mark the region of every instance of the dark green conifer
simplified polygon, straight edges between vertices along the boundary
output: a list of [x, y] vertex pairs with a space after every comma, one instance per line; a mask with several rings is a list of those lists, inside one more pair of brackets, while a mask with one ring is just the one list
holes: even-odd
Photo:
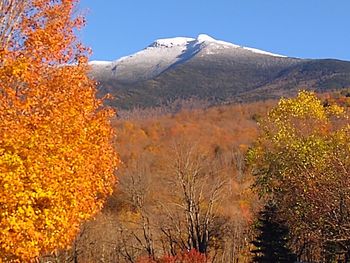
[[254, 255], [253, 262], [260, 263], [293, 263], [296, 261], [296, 257], [291, 251], [288, 247], [288, 237], [289, 231], [288, 229], [281, 220], [278, 220], [277, 213], [277, 209], [275, 205], [268, 203], [264, 208], [264, 210], [260, 212], [256, 228], [258, 232], [256, 239], [252, 243], [255, 247], [255, 249], [251, 251]]

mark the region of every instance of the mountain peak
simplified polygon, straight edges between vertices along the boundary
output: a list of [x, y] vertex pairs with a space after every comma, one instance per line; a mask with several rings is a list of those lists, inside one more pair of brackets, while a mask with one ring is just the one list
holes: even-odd
[[97, 61], [91, 62], [95, 69], [96, 74], [109, 74], [109, 78], [118, 80], [126, 83], [147, 80], [151, 79], [159, 75], [163, 72], [175, 66], [183, 63], [196, 57], [203, 57], [219, 55], [229, 58], [236, 59], [240, 57], [248, 57], [252, 60], [252, 57], [264, 55], [279, 57], [283, 57], [282, 56], [256, 49], [244, 47], [220, 40], [217, 40], [210, 36], [205, 34], [201, 34], [196, 38], [182, 37], [164, 38], [156, 40], [150, 45], [144, 49], [131, 55], [123, 57], [113, 62], [103, 62]]
[[159, 39], [152, 43], [149, 47], [167, 47], [182, 46], [186, 46], [188, 43], [189, 42], [196, 40], [192, 38], [182, 37], [175, 37], [173, 38], [169, 38]]
[[216, 42], [217, 40], [206, 34], [199, 34], [197, 38], [197, 41], [200, 42], [206, 42], [204, 41], [211, 42]]
[[199, 36], [198, 34], [197, 41], [199, 43], [204, 43], [211, 44], [215, 46], [223, 46], [236, 48], [240, 48], [240, 46], [232, 43], [215, 39], [212, 37], [206, 34], [200, 34]]

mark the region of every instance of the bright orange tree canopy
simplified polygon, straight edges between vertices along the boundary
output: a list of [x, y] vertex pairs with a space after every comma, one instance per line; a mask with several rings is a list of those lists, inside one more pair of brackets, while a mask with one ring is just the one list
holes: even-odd
[[74, 30], [84, 24], [82, 17], [74, 17], [77, 0], [1, 0], [0, 5], [0, 196], [0, 262], [21, 261], [29, 261], [38, 256], [69, 245], [77, 234], [81, 222], [89, 218], [101, 209], [105, 197], [111, 193], [115, 180], [114, 172], [118, 162], [116, 153], [112, 146], [113, 132], [110, 125], [110, 118], [114, 115], [113, 111], [102, 108], [101, 101], [95, 98], [95, 84], [87, 75], [87, 49], [82, 46], [74, 35]]

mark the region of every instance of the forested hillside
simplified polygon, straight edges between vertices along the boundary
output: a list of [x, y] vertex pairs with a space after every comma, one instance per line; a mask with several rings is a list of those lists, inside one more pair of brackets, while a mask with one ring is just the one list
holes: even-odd
[[78, 41], [77, 32], [85, 23], [85, 17], [78, 12], [79, 0], [0, 0], [0, 263], [207, 263], [350, 263], [350, 62], [332, 59], [303, 59], [287, 57], [214, 39], [201, 33], [197, 38], [182, 38], [160, 39], [141, 51], [113, 62], [88, 63], [91, 50]]
[[[173, 112], [158, 108], [120, 112], [120, 116], [114, 123], [118, 136], [115, 143], [119, 151], [123, 164], [118, 174], [120, 182], [113, 195], [107, 203], [103, 211], [95, 220], [85, 224], [71, 251], [67, 252], [60, 257], [74, 256], [81, 261], [94, 261], [103, 258], [108, 262], [175, 262], [165, 260], [181, 260], [177, 262], [203, 262], [252, 262], [254, 247], [251, 242], [257, 237], [258, 231], [254, 228], [258, 215], [266, 201], [270, 199], [259, 186], [263, 182], [251, 170], [252, 153], [258, 148], [251, 148], [263, 134], [259, 131], [266, 119], [266, 114], [274, 108], [278, 108], [276, 100], [249, 104], [236, 104], [217, 107], [184, 109]], [[298, 229], [308, 221], [295, 221], [296, 215], [289, 203], [279, 203], [278, 207], [282, 212], [281, 224], [289, 223], [284, 228], [290, 229], [290, 242], [281, 244], [288, 244], [299, 259], [309, 260], [320, 260], [327, 255], [319, 252], [323, 241], [315, 236], [310, 239], [303, 236]], [[350, 106], [347, 90], [342, 93], [321, 95], [321, 100], [314, 99], [320, 110], [337, 110], [338, 104], [346, 109]], [[304, 183], [291, 181], [282, 190], [290, 189], [290, 196], [301, 195], [295, 183], [299, 183], [302, 188]], [[333, 197], [329, 196], [327, 200], [321, 198], [320, 201], [330, 205]], [[322, 196], [327, 193], [321, 188], [313, 193]], [[309, 103], [304, 100], [305, 114], [307, 114]], [[331, 254], [332, 258], [343, 250], [335, 250]], [[337, 121], [346, 125], [348, 118]], [[323, 185], [322, 181], [314, 179], [316, 184]], [[274, 218], [281, 218], [278, 210]], [[265, 163], [255, 162], [259, 167]], [[247, 164], [247, 153], [250, 160]], [[308, 202], [306, 196], [303, 202]], [[200, 255], [206, 255], [203, 259]]]
[[118, 173], [119, 183], [114, 193], [97, 219], [85, 225], [74, 247], [77, 258], [83, 262], [90, 261], [94, 262], [103, 257], [108, 262], [136, 262], [147, 257], [158, 258], [164, 255], [175, 255], [181, 251], [188, 251], [194, 249], [207, 254], [210, 259], [216, 262], [249, 262], [249, 239], [252, 235], [251, 227], [255, 213], [260, 207], [257, 196], [251, 190], [252, 180], [245, 163], [245, 154], [249, 146], [257, 136], [257, 119], [264, 115], [276, 102], [271, 102], [235, 105], [204, 109], [182, 110], [175, 114], [155, 114], [156, 110], [136, 110], [126, 115], [128, 120], [118, 119], [114, 124], [117, 134], [116, 146], [119, 150], [123, 164]]

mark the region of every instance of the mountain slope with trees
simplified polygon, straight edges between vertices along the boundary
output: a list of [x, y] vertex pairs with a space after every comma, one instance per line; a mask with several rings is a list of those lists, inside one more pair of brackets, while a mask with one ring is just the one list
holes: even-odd
[[[281, 96], [290, 96], [295, 95], [299, 89], [307, 89], [321, 92], [340, 89], [350, 86], [350, 62], [331, 59], [308, 59], [290, 58], [237, 46], [229, 43], [206, 38], [195, 45], [189, 40], [184, 39], [180, 40], [191, 43], [184, 46], [177, 46], [175, 40], [170, 39], [161, 45], [157, 42], [144, 50], [131, 56], [109, 64], [92, 65], [92, 74], [99, 83], [101, 96], [107, 93], [113, 94], [114, 98], [109, 100], [109, 104], [118, 108], [126, 109], [136, 107], [152, 107], [179, 99], [197, 98], [207, 100], [214, 104], [219, 104], [233, 102], [250, 102], [268, 99], [277, 99]], [[135, 72], [141, 72], [142, 78], [135, 78]], [[123, 61], [133, 60], [130, 65]], [[161, 51], [159, 55], [156, 51]]]

